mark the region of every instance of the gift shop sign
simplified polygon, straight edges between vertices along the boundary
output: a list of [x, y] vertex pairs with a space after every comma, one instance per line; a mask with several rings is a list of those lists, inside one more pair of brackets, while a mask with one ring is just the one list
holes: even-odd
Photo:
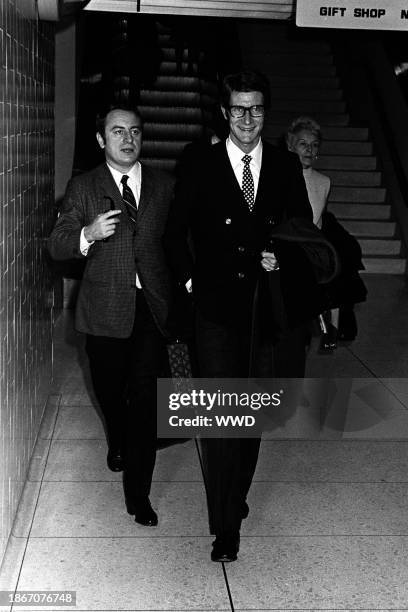
[[408, 1], [394, 0], [381, 1], [377, 0], [360, 1], [346, 0], [341, 1], [329, 0], [325, 2], [320, 0], [297, 0], [296, 15], [296, 24], [301, 27], [318, 27], [387, 30], [408, 30]]

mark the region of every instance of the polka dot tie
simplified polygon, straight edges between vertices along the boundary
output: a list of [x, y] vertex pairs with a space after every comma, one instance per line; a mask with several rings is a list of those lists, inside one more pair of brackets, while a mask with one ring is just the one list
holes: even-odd
[[135, 198], [131, 188], [127, 184], [127, 180], [130, 178], [126, 175], [123, 175], [121, 181], [123, 189], [122, 193], [122, 197], [129, 215], [130, 220], [134, 223], [136, 223], [137, 217], [137, 207]]
[[248, 205], [250, 212], [252, 212], [254, 207], [254, 182], [250, 167], [250, 163], [253, 157], [249, 155], [245, 155], [241, 158], [244, 165], [242, 183], [242, 191], [245, 199]]

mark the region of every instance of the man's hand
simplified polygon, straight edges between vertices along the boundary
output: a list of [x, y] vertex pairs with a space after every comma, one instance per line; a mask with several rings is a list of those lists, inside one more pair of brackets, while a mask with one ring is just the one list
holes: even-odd
[[118, 216], [122, 211], [118, 209], [114, 209], [104, 213], [100, 214], [94, 219], [92, 223], [84, 228], [84, 236], [87, 241], [90, 242], [106, 239], [115, 233], [116, 225], [120, 222]]
[[261, 252], [262, 259], [261, 260], [261, 264], [265, 271], [269, 272], [272, 271], [279, 270], [279, 265], [274, 253], [266, 251]]

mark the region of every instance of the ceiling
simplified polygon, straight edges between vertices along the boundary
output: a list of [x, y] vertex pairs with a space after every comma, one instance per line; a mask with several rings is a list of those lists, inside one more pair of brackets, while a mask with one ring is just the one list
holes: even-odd
[[[293, 16], [295, 0], [265, 0], [261, 1], [255, 0], [90, 0], [83, 3], [85, 10], [124, 12], [133, 12], [206, 16], [254, 18], [277, 19], [287, 19]], [[64, 0], [64, 5], [68, 5], [76, 0]]]

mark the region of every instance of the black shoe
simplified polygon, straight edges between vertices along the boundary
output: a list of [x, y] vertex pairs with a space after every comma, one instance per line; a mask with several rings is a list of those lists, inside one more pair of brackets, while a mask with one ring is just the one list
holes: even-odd
[[158, 517], [156, 513], [151, 506], [150, 502], [148, 498], [143, 499], [132, 502], [126, 502], [127, 510], [129, 514], [135, 516], [135, 522], [145, 526], [157, 526], [158, 522]]
[[237, 555], [239, 550], [240, 537], [238, 531], [236, 534], [226, 536], [224, 535], [217, 535], [215, 540], [212, 545], [213, 549], [211, 553], [211, 560], [215, 562], [232, 562], [237, 560]]
[[114, 472], [119, 472], [123, 470], [123, 460], [122, 455], [120, 449], [114, 448], [116, 449], [109, 449], [107, 456], [107, 464], [109, 469]]
[[245, 500], [242, 504], [241, 511], [241, 517], [242, 519], [246, 519], [248, 517], [249, 513], [249, 507], [246, 501]]

